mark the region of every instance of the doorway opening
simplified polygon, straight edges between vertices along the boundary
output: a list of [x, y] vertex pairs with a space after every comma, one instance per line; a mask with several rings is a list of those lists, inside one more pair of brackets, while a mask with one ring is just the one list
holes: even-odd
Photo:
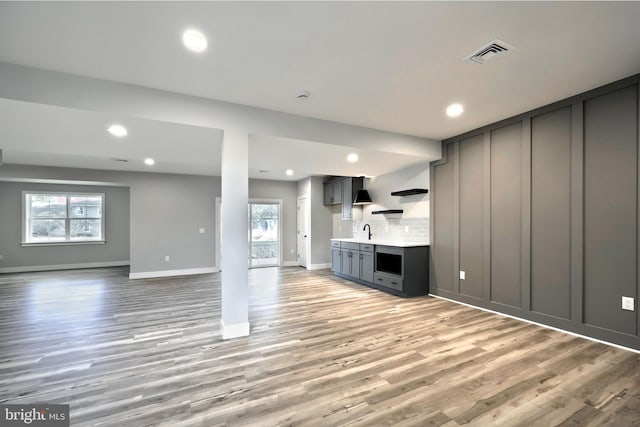
[[[248, 206], [248, 268], [280, 266], [282, 262], [282, 228], [281, 224], [282, 212], [282, 199], [250, 199]], [[221, 242], [222, 238], [221, 231], [221, 198], [216, 196], [216, 225], [215, 254], [217, 267], [221, 270]]]
[[281, 202], [262, 202], [249, 202], [249, 268], [256, 267], [276, 266], [280, 265], [281, 242], [280, 235], [280, 220]]

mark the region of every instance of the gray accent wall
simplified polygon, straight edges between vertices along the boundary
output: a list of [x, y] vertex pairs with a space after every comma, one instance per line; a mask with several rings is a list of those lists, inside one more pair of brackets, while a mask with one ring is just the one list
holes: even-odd
[[[638, 136], [639, 114], [638, 108], [640, 74], [492, 125], [443, 141], [444, 159], [431, 164], [432, 218], [431, 293], [630, 347], [640, 349], [638, 305], [639, 285], [639, 161]], [[635, 298], [635, 311], [621, 310], [622, 296]], [[459, 279], [459, 271], [465, 271], [466, 279]]]
[[[431, 174], [431, 198], [433, 202], [431, 206], [432, 212], [431, 217], [432, 237], [431, 264], [429, 269], [431, 273], [430, 282], [430, 289], [436, 289], [453, 293], [454, 287], [454, 223], [454, 163], [453, 161], [455, 144], [448, 144], [442, 148], [445, 155], [442, 161], [432, 163]], [[438, 185], [438, 191], [433, 191], [434, 185]]]
[[[33, 267], [60, 266], [78, 264], [119, 263], [125, 265], [129, 263], [129, 188], [123, 187], [66, 185], [0, 181], [0, 254], [4, 257], [0, 262], [0, 270], [24, 267]], [[23, 235], [22, 224], [23, 200], [22, 191], [71, 192], [92, 192], [105, 194], [105, 244], [40, 246], [22, 246]]]
[[483, 157], [484, 138], [481, 134], [465, 140], [465, 144], [460, 145], [459, 159], [460, 165], [460, 207], [459, 224], [460, 230], [459, 253], [459, 263], [469, 269], [470, 274], [463, 281], [459, 281], [459, 292], [464, 295], [477, 298], [483, 297], [482, 281], [483, 261], [482, 252], [484, 239], [483, 234], [483, 202], [484, 198], [483, 183], [483, 177], [484, 163], [476, 160]]
[[571, 275], [571, 168], [567, 166], [571, 164], [571, 107], [567, 106], [532, 118], [532, 140], [531, 207], [531, 309], [536, 312], [543, 313], [565, 319], [570, 319]]
[[638, 173], [637, 120], [638, 87], [635, 85], [587, 100], [584, 104], [584, 231], [584, 323], [598, 327], [628, 334], [636, 334], [635, 313], [619, 310], [606, 310], [601, 308], [619, 306], [621, 295], [637, 297], [637, 213]]
[[490, 297], [491, 301], [515, 307], [521, 307], [521, 288], [512, 284], [520, 282], [521, 263], [521, 208], [520, 203], [522, 196], [521, 173], [521, 142], [522, 138], [521, 123], [515, 123], [490, 131], [491, 150], [490, 177], [491, 175], [490, 200], [491, 209], [489, 213], [491, 220], [490, 236], [491, 254], [491, 268]]

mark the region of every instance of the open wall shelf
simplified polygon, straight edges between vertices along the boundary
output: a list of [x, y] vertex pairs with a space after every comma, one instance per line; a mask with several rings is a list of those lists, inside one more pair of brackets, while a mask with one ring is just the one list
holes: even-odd
[[389, 210], [384, 210], [372, 211], [372, 214], [402, 214], [404, 210], [400, 209], [391, 209]]
[[392, 192], [391, 195], [394, 196], [407, 196], [420, 194], [424, 194], [428, 193], [428, 189], [424, 189], [414, 188], [415, 189], [411, 189], [405, 190]]

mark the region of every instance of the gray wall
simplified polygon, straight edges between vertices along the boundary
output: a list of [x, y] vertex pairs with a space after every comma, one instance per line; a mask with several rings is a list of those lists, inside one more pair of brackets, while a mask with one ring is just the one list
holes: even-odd
[[[130, 192], [130, 216], [110, 218], [118, 222], [113, 225], [107, 222], [107, 230], [119, 227], [127, 230], [127, 257], [116, 261], [131, 259], [131, 273], [143, 273], [167, 270], [178, 270], [215, 267], [215, 198], [221, 195], [221, 177], [130, 172], [10, 165], [0, 165], [0, 188], [24, 184], [2, 181], [2, 179], [56, 180], [111, 183], [127, 186], [119, 190]], [[295, 261], [296, 233], [296, 208], [297, 184], [293, 182], [250, 180], [249, 185], [250, 197], [283, 199], [283, 261]], [[3, 213], [0, 225], [0, 249], [5, 245], [4, 233], [11, 233], [5, 223], [9, 221], [21, 221], [20, 213], [15, 217], [13, 212], [8, 220]], [[12, 265], [35, 265], [32, 259], [20, 256], [16, 259], [12, 254]], [[16, 209], [16, 205], [6, 202], [6, 198], [2, 196], [0, 209]], [[85, 258], [70, 258], [66, 263], [82, 263]], [[0, 262], [0, 268], [7, 267], [9, 259], [5, 254], [5, 260]], [[9, 241], [8, 245], [19, 244], [19, 230], [18, 241]], [[206, 229], [204, 234], [199, 233], [200, 228]], [[164, 261], [166, 255], [170, 257], [170, 262]], [[70, 248], [88, 248], [88, 245]]]
[[278, 181], [249, 179], [249, 198], [276, 199], [282, 199], [283, 203], [281, 220], [281, 224], [283, 235], [283, 257], [282, 261], [292, 263], [297, 261], [296, 256], [296, 250], [297, 240], [296, 236], [297, 224], [297, 198], [298, 190], [296, 181]]
[[[88, 186], [45, 184], [0, 181], [0, 253], [4, 259], [0, 261], [0, 271], [27, 266], [31, 267], [56, 266], [84, 263], [129, 263], [129, 187]], [[47, 247], [37, 246], [22, 247], [22, 191], [92, 192], [105, 194], [105, 244], [79, 245], [63, 245]]]
[[323, 177], [315, 176], [310, 178], [310, 209], [311, 245], [310, 264], [314, 265], [329, 264], [331, 261], [331, 251], [330, 240], [332, 236], [333, 224], [332, 210], [329, 206], [324, 206], [323, 181]]
[[336, 205], [332, 206], [324, 206], [323, 177], [319, 176], [314, 176], [298, 181], [297, 186], [297, 196], [307, 196], [309, 200], [310, 234], [310, 251], [308, 255], [308, 268], [312, 269], [321, 268], [328, 268], [331, 261], [330, 242], [333, 233], [335, 212], [341, 212], [340, 206]]
[[[639, 172], [638, 127], [639, 75], [442, 142], [445, 158], [432, 164], [431, 173], [433, 236], [432, 244], [430, 289], [432, 293], [616, 343], [640, 349], [638, 312], [621, 310], [621, 297], [638, 298]], [[465, 280], [459, 280], [459, 270], [466, 272]]]
[[[165, 174], [150, 174], [140, 173], [125, 177], [131, 186], [131, 273], [200, 268], [213, 268], [215, 263], [215, 197], [220, 195], [220, 177]], [[199, 234], [199, 228], [205, 228], [205, 234]], [[171, 261], [165, 262], [165, 256], [169, 256]]]

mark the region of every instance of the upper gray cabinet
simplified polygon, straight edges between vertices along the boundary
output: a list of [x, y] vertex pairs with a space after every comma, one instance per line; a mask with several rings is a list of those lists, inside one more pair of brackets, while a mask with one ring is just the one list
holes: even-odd
[[324, 197], [323, 196], [324, 205], [342, 204], [342, 220], [351, 220], [353, 217], [353, 210], [352, 205], [358, 190], [363, 188], [363, 177], [337, 177], [323, 183]]
[[334, 179], [323, 183], [324, 197], [324, 205], [329, 205], [338, 204], [342, 203], [342, 186], [341, 179]]

